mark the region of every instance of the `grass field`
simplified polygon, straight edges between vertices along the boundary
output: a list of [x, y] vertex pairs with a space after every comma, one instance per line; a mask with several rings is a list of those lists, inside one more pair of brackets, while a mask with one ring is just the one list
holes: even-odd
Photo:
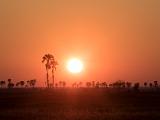
[[111, 90], [105, 89], [87, 89], [83, 88], [75, 89], [69, 89], [45, 89], [44, 90], [40, 89], [4, 89], [0, 90], [0, 120], [160, 120], [160, 92], [132, 92], [122, 91], [116, 92]]

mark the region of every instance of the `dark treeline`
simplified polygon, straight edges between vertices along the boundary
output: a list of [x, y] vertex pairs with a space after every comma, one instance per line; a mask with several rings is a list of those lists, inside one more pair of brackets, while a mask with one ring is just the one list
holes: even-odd
[[34, 88], [36, 84], [36, 81], [38, 80], [35, 79], [23, 81], [24, 80], [19, 81], [15, 83], [13, 83], [12, 79], [8, 79], [7, 81], [1, 80], [0, 83], [0, 87], [3, 88]]
[[155, 89], [153, 88], [157, 89], [160, 88], [159, 83], [158, 85], [158, 81], [149, 82], [145, 82], [141, 84], [138, 82], [135, 83], [123, 81], [124, 80], [118, 80], [112, 83], [102, 82], [97, 81], [87, 82], [86, 81], [83, 85], [83, 82], [76, 82], [72, 84], [72, 87], [75, 88], [85, 87], [90, 88], [113, 88], [117, 89], [115, 88], [120, 89], [120, 88], [123, 89], [130, 89], [139, 90], [140, 88], [147, 89]]
[[[123, 81], [124, 80], [118, 80], [112, 83], [102, 82], [98, 81], [84, 82], [73, 82], [75, 83], [71, 84], [71, 88], [104, 88], [108, 89], [106, 88], [121, 89], [125, 89], [129, 90], [132, 89], [138, 91], [139, 91], [140, 88], [143, 89], [149, 90], [150, 88], [150, 90], [155, 89], [159, 89], [160, 87], [158, 83], [158, 81], [149, 82], [145, 82], [141, 84], [138, 82], [135, 83]], [[7, 81], [1, 80], [0, 83], [0, 88], [35, 88], [35, 86], [37, 81], [36, 79], [28, 80], [24, 81], [22, 80], [15, 83], [13, 83], [12, 79], [8, 79]], [[53, 87], [53, 84], [49, 84], [50, 88], [66, 88], [67, 84], [65, 81], [59, 81], [58, 83], [57, 81]], [[47, 85], [46, 87], [48, 87]]]

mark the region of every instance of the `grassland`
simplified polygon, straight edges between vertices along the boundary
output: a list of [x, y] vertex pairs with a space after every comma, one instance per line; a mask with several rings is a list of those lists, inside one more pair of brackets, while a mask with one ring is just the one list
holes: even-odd
[[116, 91], [105, 89], [87, 89], [83, 88], [75, 89], [64, 89], [8, 89], [0, 89], [0, 120], [160, 120], [160, 92], [150, 92]]

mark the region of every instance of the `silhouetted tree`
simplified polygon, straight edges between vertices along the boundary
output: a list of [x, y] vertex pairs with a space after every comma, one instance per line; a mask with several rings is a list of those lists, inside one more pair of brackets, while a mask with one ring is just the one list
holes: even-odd
[[50, 68], [52, 72], [53, 88], [54, 86], [54, 72], [56, 69], [56, 65], [57, 67], [58, 63], [55, 59], [53, 55], [49, 54], [45, 54], [42, 59], [43, 59], [42, 62], [42, 63], [47, 62], [45, 64], [47, 75], [46, 73], [47, 81], [47, 86], [49, 89], [49, 74], [48, 73]]
[[51, 83], [49, 84], [50, 88], [53, 88], [53, 84]]
[[89, 87], [91, 87], [92, 83], [91, 85], [91, 82], [86, 82], [86, 86]]
[[21, 86], [22, 88], [25, 84], [25, 82], [24, 81], [20, 81], [19, 83]]
[[14, 86], [13, 82], [12, 84], [12, 79], [8, 79], [8, 88], [13, 88]]
[[100, 87], [102, 88], [106, 88], [107, 84], [106, 82], [102, 82], [101, 84], [100, 82]]
[[112, 88], [113, 86], [113, 84], [109, 84], [109, 87]]
[[158, 87], [158, 81], [154, 81], [154, 86], [157, 87]]
[[73, 89], [74, 88], [77, 87], [77, 83], [76, 82], [72, 84]]
[[57, 86], [62, 87], [62, 81], [59, 81], [59, 85]]
[[140, 84], [139, 83], [135, 83], [133, 88], [135, 91], [139, 91]]
[[100, 83], [98, 82], [96, 82], [96, 88], [99, 88], [100, 87]]
[[131, 82], [126, 82], [126, 86], [127, 88], [131, 88], [132, 84]]
[[62, 83], [63, 89], [66, 85], [66, 82], [64, 81], [62, 81]]
[[125, 82], [122, 82], [122, 86], [121, 84], [122, 88], [123, 88], [127, 87], [126, 86]]
[[144, 82], [145, 89], [147, 86], [147, 82]]
[[95, 88], [95, 81], [92, 81], [92, 87]]
[[8, 79], [8, 83], [11, 83], [12, 79]]
[[79, 83], [76, 82], [76, 87], [79, 88]]
[[16, 85], [16, 87], [19, 87], [20, 83], [21, 82], [17, 82]]
[[14, 83], [9, 83], [8, 86], [8, 88], [13, 88], [14, 87]]
[[30, 79], [30, 86], [34, 88], [36, 83], [36, 79], [32, 79], [31, 81]]
[[82, 84], [84, 83], [80, 82], [79, 81], [78, 87], [82, 87]]
[[13, 79], [8, 79], [8, 88], [13, 88], [14, 86], [15, 85], [11, 82], [12, 80]]
[[103, 87], [105, 88], [109, 87], [108, 86], [106, 82], [103, 82]]
[[1, 88], [6, 84], [5, 81], [1, 80], [3, 81], [0, 81], [0, 84]]
[[27, 87], [30, 86], [30, 80], [27, 80], [26, 83], [27, 83]]
[[119, 81], [114, 82], [112, 86], [115, 88], [125, 88], [125, 82], [121, 80], [117, 80]]
[[58, 83], [55, 83], [55, 87], [57, 88], [58, 87]]
[[150, 88], [152, 88], [153, 84], [151, 83], [149, 83]]
[[100, 89], [101, 88], [103, 87], [103, 83], [100, 82], [99, 85]]

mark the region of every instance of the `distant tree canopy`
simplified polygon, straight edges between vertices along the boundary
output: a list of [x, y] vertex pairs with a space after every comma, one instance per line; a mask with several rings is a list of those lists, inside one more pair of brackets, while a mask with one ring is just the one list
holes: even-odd
[[[15, 86], [19, 88], [21, 87], [22, 88], [27, 87], [25, 88], [31, 87], [35, 87], [36, 83], [37, 80], [35, 79], [31, 79], [33, 80], [22, 81], [22, 80], [18, 82], [16, 82]], [[13, 88], [14, 86], [12, 82], [11, 84], [11, 80], [8, 80], [9, 84], [8, 82], [8, 88]]]
[[[112, 83], [103, 82], [98, 81], [84, 82], [78, 81], [80, 82], [74, 82], [72, 85], [73, 88], [80, 88], [84, 87], [89, 88], [99, 88], [108, 89], [123, 90], [121, 91], [125, 90], [129, 90], [128, 91], [132, 90], [136, 91], [145, 90], [153, 90], [155, 91], [160, 90], [160, 85], [159, 87], [158, 81], [148, 82], [150, 83], [144, 82], [141, 87], [139, 82], [134, 83], [126, 81], [128, 82], [126, 82], [123, 80], [118, 80]], [[36, 79], [26, 80], [27, 81], [23, 80], [19, 81], [15, 83], [13, 83], [12, 79], [8, 79], [7, 81], [1, 80], [0, 81], [0, 87], [1, 89], [4, 88], [34, 88], [36, 84], [37, 80]], [[67, 83], [68, 82], [61, 80], [63, 81], [60, 81], [56, 83], [55, 84], [55, 88], [65, 88]], [[50, 84], [51, 87], [54, 84]], [[86, 84], [83, 84], [84, 83]]]

